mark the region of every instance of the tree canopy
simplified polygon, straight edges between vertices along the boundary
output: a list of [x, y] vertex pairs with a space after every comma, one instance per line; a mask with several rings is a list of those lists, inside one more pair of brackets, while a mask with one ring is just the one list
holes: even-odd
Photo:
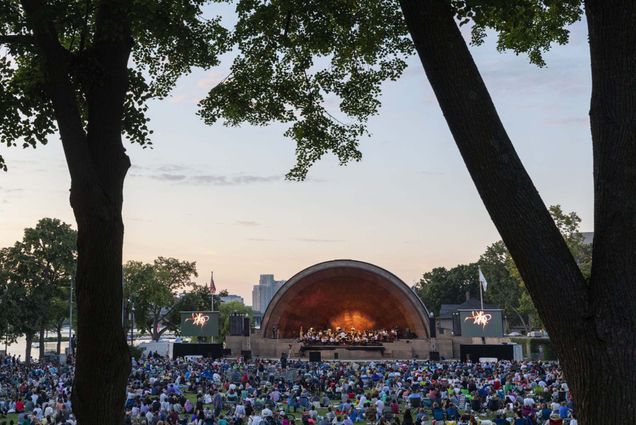
[[[24, 334], [31, 342], [35, 334], [54, 327], [59, 329], [68, 316], [68, 295], [75, 266], [76, 251], [75, 246], [77, 234], [70, 226], [57, 219], [43, 218], [34, 227], [25, 229], [23, 238], [12, 246], [0, 250], [0, 273], [1, 277], [0, 288], [4, 296], [0, 298], [0, 308], [10, 324], [9, 336], [13, 338]], [[30, 351], [30, 341], [26, 351]], [[45, 347], [41, 344], [41, 354]], [[29, 353], [25, 358], [29, 362]]]
[[129, 309], [134, 307], [135, 315], [135, 326], [144, 332], [150, 334], [153, 340], [158, 340], [166, 331], [178, 329], [179, 321], [172, 313], [179, 310], [179, 306], [185, 302], [192, 304], [197, 302], [190, 296], [182, 300], [182, 296], [189, 292], [196, 294], [197, 285], [192, 279], [198, 276], [195, 262], [182, 261], [172, 258], [159, 257], [151, 264], [144, 263], [137, 261], [128, 261], [124, 267], [124, 293], [129, 303]]
[[[63, 0], [51, 1], [29, 0], [1, 0], [0, 5], [0, 46], [4, 46], [0, 58], [0, 143], [10, 146], [34, 147], [38, 144], [45, 144], [60, 125], [52, 101], [52, 61], [60, 61], [67, 73], [66, 80], [84, 129], [90, 119], [90, 95], [94, 93], [100, 80], [108, 76], [103, 59], [116, 61], [115, 57], [109, 55], [107, 43], [111, 37], [129, 45], [131, 59], [126, 70], [127, 88], [123, 102], [122, 132], [132, 142], [145, 146], [149, 145], [152, 132], [148, 126], [147, 102], [152, 99], [165, 97], [174, 86], [179, 76], [189, 73], [193, 67], [209, 68], [218, 64], [218, 55], [230, 49], [228, 30], [221, 25], [219, 16], [204, 17], [204, 7], [214, 2], [202, 0], [157, 2], [144, 0], [103, 2], [98, 0]], [[108, 10], [107, 4], [124, 10]], [[0, 155], [0, 167], [7, 168]], [[45, 46], [48, 50], [44, 56], [41, 49]]]

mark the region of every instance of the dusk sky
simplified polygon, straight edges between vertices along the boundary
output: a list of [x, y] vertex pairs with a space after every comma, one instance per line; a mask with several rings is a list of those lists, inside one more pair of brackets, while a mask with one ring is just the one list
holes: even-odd
[[[384, 84], [381, 112], [370, 121], [371, 137], [360, 141], [364, 160], [341, 168], [331, 155], [314, 166], [305, 182], [287, 182], [282, 177], [294, 164], [294, 144], [282, 136], [285, 126], [227, 128], [222, 125], [206, 126], [196, 114], [197, 102], [217, 82], [227, 75], [228, 61], [214, 71], [198, 71], [180, 81], [171, 98], [150, 104], [154, 150], [127, 144], [133, 165], [126, 180], [124, 208], [125, 232], [124, 258], [150, 262], [159, 255], [197, 262], [200, 284], [206, 283], [213, 269], [217, 287], [242, 296], [251, 304], [251, 288], [265, 272], [283, 280], [317, 262], [339, 258], [363, 260], [388, 269], [411, 285], [431, 268], [475, 261], [488, 245], [500, 239], [465, 168], [418, 59], [414, 56], [400, 81]], [[570, 45], [555, 48], [546, 56], [548, 67], [541, 69], [528, 63], [527, 57], [497, 53], [493, 37], [472, 52], [514, 145], [547, 205], [560, 203], [566, 211], [576, 211], [583, 219], [582, 230], [593, 231], [592, 149], [588, 120], [591, 75], [585, 22], [573, 26]], [[68, 200], [70, 181], [59, 139], [52, 136], [49, 145], [30, 150], [0, 148], [10, 170], [0, 174], [0, 247], [11, 245], [42, 217], [54, 217], [75, 224]]]

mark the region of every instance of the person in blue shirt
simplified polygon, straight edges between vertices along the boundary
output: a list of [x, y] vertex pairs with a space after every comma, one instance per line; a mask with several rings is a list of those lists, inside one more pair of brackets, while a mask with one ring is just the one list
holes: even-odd
[[459, 413], [456, 407], [453, 403], [450, 403], [446, 410], [446, 414], [448, 419], [451, 420], [458, 420], [459, 418]]
[[504, 418], [503, 418], [501, 414], [498, 414], [494, 420], [493, 421], [494, 424], [497, 425], [509, 425], [509, 422]]

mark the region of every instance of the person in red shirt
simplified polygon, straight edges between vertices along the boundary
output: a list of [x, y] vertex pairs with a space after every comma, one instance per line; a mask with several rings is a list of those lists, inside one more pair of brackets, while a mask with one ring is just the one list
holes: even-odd
[[23, 413], [24, 411], [24, 407], [25, 407], [24, 403], [22, 399], [18, 399], [16, 402], [16, 409], [15, 407], [16, 413]]

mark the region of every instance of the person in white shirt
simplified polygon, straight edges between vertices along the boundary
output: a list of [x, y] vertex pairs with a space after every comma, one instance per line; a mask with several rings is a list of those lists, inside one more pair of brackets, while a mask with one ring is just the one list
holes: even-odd
[[248, 425], [260, 425], [262, 421], [262, 417], [257, 414], [253, 414], [255, 415], [250, 416], [248, 420]]
[[246, 415], [246, 411], [244, 405], [240, 404], [237, 404], [235, 408], [235, 410], [234, 414], [235, 418], [243, 419]]
[[528, 395], [525, 399], [524, 397], [523, 404], [525, 406], [534, 407], [535, 402], [534, 399], [529, 396]]

